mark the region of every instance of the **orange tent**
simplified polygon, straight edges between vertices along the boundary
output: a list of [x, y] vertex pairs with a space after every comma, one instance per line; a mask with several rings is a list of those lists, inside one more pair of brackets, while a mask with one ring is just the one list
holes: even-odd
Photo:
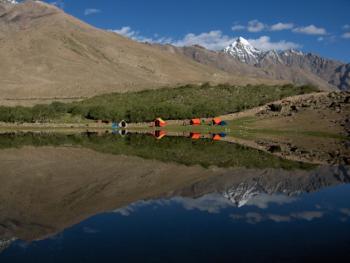
[[218, 134], [214, 134], [212, 139], [215, 141], [219, 141], [223, 138]]
[[166, 136], [166, 132], [164, 131], [159, 130], [155, 131], [154, 135], [156, 138], [156, 139], [160, 140], [164, 137]]
[[190, 123], [192, 124], [190, 125], [195, 125], [196, 126], [201, 125], [201, 120], [199, 119], [192, 119]]
[[165, 127], [167, 124], [163, 119], [159, 118], [157, 118], [154, 122], [156, 127]]
[[215, 125], [220, 125], [222, 121], [220, 118], [213, 118], [212, 122], [214, 126]]
[[190, 135], [191, 139], [196, 140], [200, 139], [201, 138], [201, 134], [199, 133], [191, 133]]

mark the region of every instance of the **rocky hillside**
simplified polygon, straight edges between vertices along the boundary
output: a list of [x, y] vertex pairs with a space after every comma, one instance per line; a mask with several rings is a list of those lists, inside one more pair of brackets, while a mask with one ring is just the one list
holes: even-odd
[[342, 65], [337, 68], [331, 77], [331, 79], [330, 83], [338, 87], [339, 89], [344, 90], [349, 90], [350, 84], [350, 64], [345, 64], [347, 65]]
[[291, 67], [269, 63], [265, 58], [265, 63], [263, 67], [256, 64], [251, 64], [242, 62], [238, 59], [224, 52], [219, 52], [208, 50], [200, 46], [176, 47], [169, 45], [152, 45], [172, 53], [181, 54], [199, 63], [220, 69], [231, 74], [238, 74], [252, 78], [266, 79], [282, 81], [299, 85], [307, 84], [311, 84], [316, 86], [323, 90], [328, 90], [326, 91], [337, 89], [335, 86], [331, 85], [316, 75], [303, 70], [297, 67]]
[[[341, 85], [340, 81], [346, 73], [346, 70], [340, 68], [347, 66], [341, 62], [324, 58], [318, 55], [310, 53], [305, 54], [300, 51], [291, 49], [286, 51], [278, 52], [274, 50], [266, 51], [259, 50], [253, 47], [248, 41], [241, 37], [222, 51], [243, 63], [249, 64], [262, 69], [271, 69], [275, 70], [282, 67], [285, 70], [290, 70], [299, 69], [308, 74], [317, 76], [328, 83], [335, 86], [340, 89], [349, 89], [350, 85], [344, 86], [344, 81]], [[335, 75], [336, 71], [340, 74]]]
[[277, 80], [283, 80], [297, 84], [312, 84], [317, 86], [324, 90], [335, 90], [337, 89], [346, 90], [350, 88], [349, 66], [337, 61], [327, 59], [311, 53], [305, 54], [303, 52], [295, 50], [290, 50], [279, 52], [273, 50], [269, 51], [262, 51], [255, 48], [244, 38], [240, 37], [233, 43], [222, 51], [217, 52], [208, 50], [200, 46], [179, 47], [175, 47], [168, 45], [163, 46], [157, 45], [160, 48], [168, 51], [172, 53], [180, 53], [200, 63], [223, 70], [231, 74], [239, 74], [251, 77], [265, 78]]

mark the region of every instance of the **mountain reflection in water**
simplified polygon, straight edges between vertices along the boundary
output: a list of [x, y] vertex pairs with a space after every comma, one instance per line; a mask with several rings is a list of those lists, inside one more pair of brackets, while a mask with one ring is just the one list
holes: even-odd
[[90, 134], [80, 135], [36, 134], [0, 135], [0, 252], [0, 262], [35, 262], [39, 260], [47, 262], [93, 262], [97, 260], [144, 261], [228, 261], [264, 261], [272, 258], [276, 261], [299, 261], [306, 257], [312, 260], [349, 256], [350, 240], [350, 205], [348, 201], [350, 196], [350, 169], [346, 166], [319, 166], [288, 160], [254, 149], [230, 143], [204, 140], [194, 142], [186, 138], [168, 137], [158, 141], [148, 136], [134, 135], [123, 138], [111, 135], [97, 136]]

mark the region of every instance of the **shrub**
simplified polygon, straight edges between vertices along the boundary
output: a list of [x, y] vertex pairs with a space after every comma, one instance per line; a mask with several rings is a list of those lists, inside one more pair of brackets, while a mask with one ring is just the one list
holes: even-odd
[[101, 119], [106, 120], [119, 120], [124, 119], [130, 122], [138, 122], [151, 121], [158, 117], [162, 117], [166, 119], [186, 119], [196, 117], [211, 117], [241, 111], [265, 104], [289, 96], [308, 93], [318, 91], [315, 87], [309, 85], [297, 87], [290, 84], [281, 86], [274, 86], [260, 85], [234, 86], [223, 84], [216, 86], [211, 86], [208, 82], [200, 86], [188, 85], [176, 88], [166, 88], [155, 90], [147, 90], [139, 92], [117, 93], [103, 95], [94, 97], [83, 101], [65, 104], [60, 102], [54, 102], [49, 105], [37, 105], [31, 108], [19, 107], [0, 107], [0, 121], [10, 122], [23, 121], [27, 122], [32, 121], [49, 121], [68, 113], [73, 115], [77, 115], [83, 118], [97, 120]]

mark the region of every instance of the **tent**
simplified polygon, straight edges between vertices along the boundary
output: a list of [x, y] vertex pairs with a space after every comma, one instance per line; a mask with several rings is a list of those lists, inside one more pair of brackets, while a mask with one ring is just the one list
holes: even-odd
[[165, 127], [167, 124], [163, 119], [159, 118], [157, 118], [154, 122], [155, 126], [158, 127]]
[[201, 125], [201, 120], [199, 119], [192, 119], [190, 123], [192, 125], [196, 126]]
[[127, 135], [128, 133], [128, 131], [123, 129], [121, 130], [119, 130], [119, 135], [123, 137]]
[[154, 137], [155, 135], [156, 139], [160, 140], [164, 137], [166, 136], [166, 132], [165, 131], [157, 130], [154, 132]]
[[190, 135], [191, 139], [196, 140], [200, 139], [201, 138], [201, 134], [199, 133], [191, 133]]
[[214, 125], [220, 125], [222, 121], [220, 118], [213, 118], [212, 123]]
[[119, 124], [115, 122], [112, 122], [112, 129], [118, 129], [119, 128]]
[[119, 124], [118, 126], [124, 129], [127, 128], [128, 125], [126, 121], [124, 120], [122, 120]]
[[220, 141], [222, 138], [220, 134], [213, 134], [212, 139], [215, 141]]

